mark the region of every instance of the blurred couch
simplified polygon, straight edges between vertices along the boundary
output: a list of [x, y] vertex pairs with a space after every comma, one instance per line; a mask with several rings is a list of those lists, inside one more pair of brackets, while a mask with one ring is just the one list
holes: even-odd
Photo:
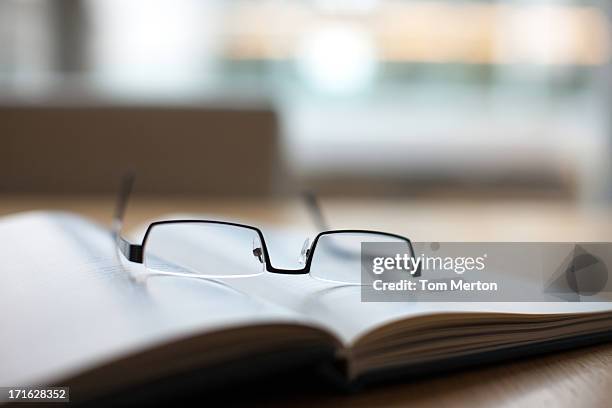
[[120, 177], [127, 171], [134, 171], [137, 176], [137, 188], [139, 192], [163, 194], [268, 195], [274, 193], [279, 177], [278, 132], [277, 117], [272, 109], [266, 106], [227, 108], [212, 106], [124, 106], [97, 104], [56, 106], [48, 104], [0, 106], [0, 192], [19, 193], [114, 193], [117, 189]]

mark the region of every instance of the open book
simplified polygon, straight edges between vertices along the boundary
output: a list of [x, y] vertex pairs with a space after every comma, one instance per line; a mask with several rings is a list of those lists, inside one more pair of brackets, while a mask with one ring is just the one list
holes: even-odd
[[[332, 377], [347, 384], [358, 385], [404, 375], [413, 375], [597, 342], [611, 337], [612, 309], [609, 303], [466, 303], [401, 302], [361, 303], [360, 288], [317, 281], [307, 275], [282, 275], [266, 273], [256, 277], [222, 280], [183, 277], [157, 276], [121, 258], [107, 229], [70, 213], [32, 212], [0, 218], [0, 322], [2, 329], [0, 340], [0, 386], [56, 385], [69, 387], [72, 401], [87, 401], [173, 379], [182, 382], [193, 372], [208, 386], [223, 385], [235, 378], [317, 366]], [[305, 236], [266, 230], [266, 238], [275, 243], [273, 257], [290, 263]]]

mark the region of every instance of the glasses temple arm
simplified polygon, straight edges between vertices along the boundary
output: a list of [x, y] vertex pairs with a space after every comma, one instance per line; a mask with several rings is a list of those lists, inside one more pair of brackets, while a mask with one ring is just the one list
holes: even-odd
[[112, 228], [112, 233], [114, 237], [119, 236], [123, 223], [123, 221], [128, 202], [132, 189], [135, 177], [132, 173], [128, 173], [122, 177], [120, 188], [118, 193], [113, 217]]
[[112, 236], [116, 243], [118, 248], [121, 252], [129, 261], [143, 263], [142, 246], [140, 245], [136, 245], [131, 243], [121, 236], [121, 230], [123, 225], [123, 221], [128, 202], [132, 189], [135, 177], [133, 173], [127, 173], [122, 179], [120, 189], [117, 198], [111, 229]]
[[329, 225], [324, 215], [315, 193], [311, 191], [302, 191], [302, 197], [309, 213], [314, 223], [318, 229], [322, 231], [329, 230]]

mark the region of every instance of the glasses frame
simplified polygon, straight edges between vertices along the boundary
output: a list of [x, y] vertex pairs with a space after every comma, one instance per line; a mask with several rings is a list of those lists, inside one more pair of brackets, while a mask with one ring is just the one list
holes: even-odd
[[224, 225], [249, 229], [257, 233], [261, 243], [263, 255], [263, 261], [266, 271], [271, 273], [299, 275], [302, 274], [309, 274], [312, 261], [318, 242], [321, 237], [326, 235], [351, 233], [364, 234], [373, 234], [385, 236], [401, 240], [406, 242], [413, 256], [414, 256], [414, 250], [411, 241], [407, 238], [396, 234], [372, 230], [348, 229], [330, 230], [319, 232], [314, 239], [306, 254], [305, 267], [294, 269], [277, 268], [272, 265], [268, 249], [263, 232], [257, 227], [245, 224], [231, 222], [212, 220], [186, 219], [184, 220], [173, 220], [157, 221], [152, 223], [148, 226], [142, 241], [140, 245], [130, 243], [124, 238], [119, 235], [119, 249], [130, 262], [143, 263], [144, 254], [146, 250], [147, 241], [152, 230], [157, 226], [171, 224], [192, 224], [196, 223], [203, 224]]
[[[295, 269], [277, 268], [272, 265], [268, 249], [263, 232], [257, 227], [251, 225], [224, 221], [195, 219], [171, 220], [156, 221], [149, 224], [142, 240], [141, 244], [133, 244], [121, 235], [121, 225], [134, 179], [133, 175], [123, 179], [123, 186], [120, 192], [114, 219], [113, 232], [119, 251], [131, 262], [143, 264], [144, 254], [150, 233], [154, 227], [167, 224], [194, 223], [222, 225], [245, 228], [256, 232], [260, 240], [264, 259], [265, 270], [271, 273], [297, 275], [309, 274], [313, 258], [319, 239], [326, 235], [350, 233], [380, 235], [401, 240], [406, 242], [414, 258], [415, 254], [412, 242], [408, 238], [397, 234], [375, 230], [353, 229], [329, 229], [318, 233], [306, 253], [304, 267]], [[319, 225], [325, 224], [324, 219], [313, 194], [309, 194], [305, 197], [309, 207], [315, 210], [315, 218]], [[420, 262], [418, 267], [413, 276], [421, 276]]]

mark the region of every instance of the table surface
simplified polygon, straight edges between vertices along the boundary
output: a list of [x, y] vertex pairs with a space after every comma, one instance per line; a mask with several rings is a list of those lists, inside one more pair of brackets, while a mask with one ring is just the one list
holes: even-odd
[[[339, 406], [374, 406], [409, 405], [414, 407], [493, 406], [548, 406], [561, 407], [594, 406], [609, 407], [612, 403], [612, 344], [596, 346], [503, 363], [435, 377], [429, 379], [373, 388], [354, 395], [303, 395], [291, 402], [296, 405]], [[345, 198], [321, 200], [332, 228], [373, 228], [402, 233], [417, 241], [609, 241], [612, 237], [612, 208], [594, 207], [548, 201], [412, 201], [405, 199], [361, 200]], [[309, 217], [299, 201], [185, 198], [181, 199], [139, 197], [130, 203], [126, 220], [127, 228], [170, 213], [195, 213], [223, 219], [239, 219], [264, 226], [286, 225], [314, 232]], [[113, 199], [109, 197], [54, 197], [21, 195], [17, 196], [0, 196], [0, 216], [16, 212], [44, 209], [66, 210], [79, 213], [105, 224], [110, 222], [113, 210]]]

